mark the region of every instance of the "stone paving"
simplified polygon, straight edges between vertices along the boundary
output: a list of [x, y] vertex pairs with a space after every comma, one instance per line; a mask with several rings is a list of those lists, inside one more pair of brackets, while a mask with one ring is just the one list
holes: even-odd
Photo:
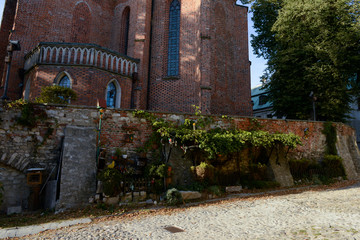
[[[252, 239], [352, 239], [360, 239], [360, 182], [352, 186], [340, 189], [321, 191], [308, 191], [298, 194], [293, 194], [248, 200], [240, 199], [205, 205], [191, 207], [168, 213], [145, 215], [141, 217], [122, 217], [79, 225], [43, 232], [39, 234], [24, 237], [23, 239]], [[179, 230], [174, 233], [164, 228]]]

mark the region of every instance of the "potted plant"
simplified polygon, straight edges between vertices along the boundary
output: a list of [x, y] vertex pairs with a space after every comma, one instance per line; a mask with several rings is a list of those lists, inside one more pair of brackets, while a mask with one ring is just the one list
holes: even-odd
[[118, 169], [114, 168], [107, 168], [103, 170], [98, 174], [98, 179], [102, 182], [103, 186], [103, 192], [106, 197], [105, 199], [105, 203], [112, 204], [116, 204], [119, 200], [119, 195], [121, 192], [121, 185], [123, 178], [122, 174], [121, 173]]

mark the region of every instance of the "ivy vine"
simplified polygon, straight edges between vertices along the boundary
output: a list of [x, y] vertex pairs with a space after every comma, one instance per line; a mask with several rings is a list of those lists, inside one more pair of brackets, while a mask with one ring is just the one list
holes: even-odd
[[[292, 133], [285, 134], [283, 133], [270, 133], [266, 131], [259, 130], [259, 126], [248, 131], [234, 128], [235, 124], [231, 124], [229, 128], [213, 127], [214, 120], [212, 117], [202, 115], [197, 109], [196, 114], [199, 118], [195, 120], [189, 119], [185, 119], [183, 124], [167, 121], [162, 118], [158, 118], [154, 114], [140, 110], [137, 110], [133, 113], [135, 117], [145, 119], [150, 122], [154, 135], [164, 142], [168, 141], [176, 145], [180, 145], [182, 149], [186, 152], [188, 149], [197, 148], [203, 151], [209, 159], [213, 159], [218, 155], [225, 155], [238, 152], [247, 147], [263, 147], [267, 149], [279, 148], [281, 146], [288, 147], [289, 150], [301, 145], [300, 137]], [[223, 119], [233, 120], [224, 116]], [[149, 139], [155, 139], [154, 137]]]
[[325, 122], [323, 125], [323, 129], [322, 133], [325, 135], [326, 139], [326, 147], [325, 154], [330, 155], [337, 155], [337, 151], [336, 147], [337, 137], [336, 127], [334, 126], [332, 122]]

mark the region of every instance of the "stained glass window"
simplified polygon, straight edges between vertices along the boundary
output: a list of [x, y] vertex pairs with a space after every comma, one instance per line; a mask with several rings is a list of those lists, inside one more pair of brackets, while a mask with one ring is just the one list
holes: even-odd
[[58, 85], [64, 87], [70, 88], [71, 86], [69, 77], [65, 75], [66, 76], [63, 76], [60, 80]]
[[107, 107], [114, 108], [115, 108], [116, 100], [116, 87], [114, 83], [112, 81], [109, 85], [108, 83], [107, 90], [107, 103], [106, 101]]
[[168, 76], [178, 76], [179, 74], [179, 53], [180, 31], [180, 4], [179, 0], [173, 0], [170, 6], [169, 26], [168, 45], [168, 68], [167, 70]]

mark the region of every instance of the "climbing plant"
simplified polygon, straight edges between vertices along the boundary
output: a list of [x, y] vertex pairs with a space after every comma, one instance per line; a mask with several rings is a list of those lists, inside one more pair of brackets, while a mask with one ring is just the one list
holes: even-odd
[[235, 124], [231, 124], [228, 128], [215, 126], [214, 121], [212, 117], [202, 115], [198, 112], [195, 113], [199, 118], [195, 120], [189, 119], [185, 119], [184, 123], [181, 124], [169, 121], [156, 117], [154, 114], [140, 110], [134, 112], [134, 117], [143, 118], [149, 121], [153, 129], [153, 134], [158, 136], [158, 138], [164, 142], [175, 143], [175, 145], [180, 145], [185, 152], [190, 148], [200, 148], [208, 158], [212, 159], [219, 155], [224, 155], [239, 152], [246, 147], [252, 146], [257, 147], [263, 147], [267, 149], [273, 149], [274, 147], [285, 146], [292, 149], [301, 144], [300, 137], [292, 133], [285, 134], [283, 133], [275, 133], [273, 134], [263, 130], [259, 130], [259, 126], [248, 131], [235, 128]]
[[325, 153], [328, 155], [337, 155], [336, 143], [337, 139], [337, 135], [336, 128], [333, 124], [332, 122], [325, 122], [323, 125], [323, 129], [322, 133], [325, 135], [326, 139], [326, 148]]
[[38, 123], [41, 123], [45, 121], [48, 117], [46, 113], [43, 109], [39, 108], [35, 108], [35, 104], [31, 102], [27, 101], [23, 99], [20, 99], [15, 101], [8, 103], [7, 107], [11, 109], [11, 108], [18, 109], [20, 110], [20, 114], [21, 115], [16, 118], [16, 123], [22, 126], [27, 127], [31, 129], [35, 127]]

